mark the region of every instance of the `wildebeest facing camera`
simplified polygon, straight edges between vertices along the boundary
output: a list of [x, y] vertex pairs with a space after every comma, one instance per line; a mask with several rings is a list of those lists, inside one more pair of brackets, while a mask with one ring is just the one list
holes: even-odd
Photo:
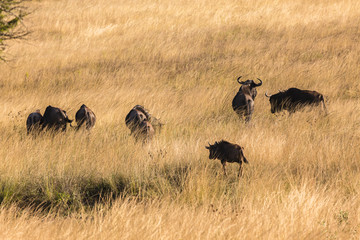
[[238, 92], [235, 96], [232, 102], [232, 107], [233, 109], [239, 117], [241, 120], [244, 116], [246, 122], [250, 121], [252, 113], [253, 113], [254, 109], [254, 102], [256, 95], [257, 97], [257, 92], [256, 87], [258, 87], [262, 85], [262, 80], [258, 78], [258, 79], [261, 82], [257, 84], [252, 80], [240, 81], [241, 75], [237, 80], [240, 85], [241, 83], [241, 87], [240, 87]]

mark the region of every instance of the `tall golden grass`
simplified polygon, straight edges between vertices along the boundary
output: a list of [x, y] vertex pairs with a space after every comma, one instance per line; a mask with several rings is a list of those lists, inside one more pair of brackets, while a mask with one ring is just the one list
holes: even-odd
[[[14, 60], [0, 65], [0, 160], [0, 200], [0, 239], [305, 239], [358, 239], [360, 235], [360, 150], [360, 80], [360, 27], [360, 2], [353, 0], [296, 0], [214, 1], [210, 0], [188, 1], [42, 0], [27, 3], [33, 12], [25, 22], [32, 33], [27, 41], [12, 42], [6, 53]], [[99, 117], [92, 133], [68, 131], [54, 136], [46, 133], [36, 137], [27, 136], [25, 126], [27, 114], [39, 108], [43, 112], [48, 104], [66, 109], [71, 119], [83, 102]], [[264, 93], [273, 93], [290, 87], [316, 90], [324, 94], [329, 114], [325, 115], [317, 108], [303, 110], [290, 116], [286, 112], [275, 116], [270, 113], [270, 105]], [[142, 104], [167, 124], [149, 145], [134, 142], [123, 121], [127, 113], [135, 104]], [[240, 144], [250, 164], [244, 166], [244, 177], [236, 178], [238, 165], [228, 164], [228, 177], [223, 176], [220, 162], [209, 160], [205, 145], [223, 139]], [[247, 125], [239, 120], [231, 108], [231, 102], [239, 87], [236, 79], [240, 74], [246, 79], [262, 78], [264, 84], [259, 88], [252, 121]]]

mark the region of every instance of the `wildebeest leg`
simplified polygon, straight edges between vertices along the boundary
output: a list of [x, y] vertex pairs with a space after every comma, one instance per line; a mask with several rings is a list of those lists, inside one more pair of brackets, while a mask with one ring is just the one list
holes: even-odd
[[251, 116], [248, 112], [245, 117], [245, 122], [247, 123], [251, 120]]
[[251, 101], [249, 100], [246, 107], [247, 107], [246, 112], [245, 122], [249, 122], [251, 120], [251, 116], [253, 112], [254, 108], [254, 106], [253, 101]]
[[239, 168], [238, 177], [241, 177], [242, 175], [242, 164], [238, 164], [240, 165]]
[[226, 172], [226, 168], [225, 170], [226, 165], [226, 161], [223, 161], [221, 162], [222, 164], [225, 177], [227, 175]]

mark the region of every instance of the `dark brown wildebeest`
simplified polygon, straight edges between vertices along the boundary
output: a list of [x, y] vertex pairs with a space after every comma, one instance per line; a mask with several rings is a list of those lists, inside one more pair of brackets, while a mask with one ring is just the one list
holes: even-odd
[[152, 116], [144, 107], [140, 105], [135, 105], [130, 111], [127, 115], [125, 119], [126, 126], [130, 129], [132, 135], [134, 135], [136, 139], [141, 138], [150, 140], [156, 131], [160, 131], [163, 124], [160, 121], [160, 120]]
[[209, 150], [209, 159], [219, 159], [223, 165], [224, 175], [226, 175], [226, 172], [225, 167], [227, 162], [231, 163], [235, 162], [239, 163], [240, 166], [238, 176], [242, 176], [242, 162], [247, 163], [249, 163], [248, 162], [243, 153], [243, 147], [239, 146], [240, 145], [230, 143], [226, 141], [223, 140], [219, 142], [215, 142], [212, 146], [209, 142], [209, 146], [204, 147]]
[[139, 129], [140, 124], [144, 121], [146, 121], [150, 118], [150, 114], [145, 110], [145, 108], [140, 105], [135, 105], [137, 106], [133, 107], [127, 115], [125, 119], [126, 126], [130, 129], [132, 135], [135, 131], [138, 131]]
[[28, 135], [30, 132], [35, 131], [37, 132], [40, 131], [40, 124], [42, 117], [42, 116], [39, 109], [34, 112], [29, 114], [29, 115], [26, 122], [27, 130]]
[[68, 123], [72, 124], [70, 123], [74, 120], [69, 120], [69, 119], [65, 111], [59, 108], [53, 107], [49, 105], [46, 109], [44, 113], [43, 117], [40, 123], [42, 127], [42, 129], [52, 129], [56, 131], [60, 130], [65, 131]]
[[252, 80], [240, 81], [241, 75], [237, 80], [240, 85], [241, 83], [241, 87], [240, 87], [238, 92], [234, 98], [232, 102], [232, 108], [241, 119], [244, 117], [246, 122], [250, 121], [252, 113], [253, 113], [254, 109], [254, 101], [257, 94], [256, 86], [257, 87], [258, 87], [262, 85], [262, 80], [258, 78], [257, 79], [261, 82], [257, 84]]
[[286, 109], [289, 113], [293, 113], [297, 110], [305, 106], [314, 105], [319, 105], [322, 103], [325, 113], [327, 113], [327, 110], [324, 101], [323, 95], [315, 91], [307, 90], [301, 90], [297, 88], [290, 88], [285, 91], [280, 91], [279, 93], [268, 96], [266, 92], [264, 96], [268, 97], [271, 105], [271, 113], [275, 113]]
[[94, 127], [94, 126], [96, 122], [96, 116], [93, 111], [84, 104], [80, 107], [80, 108], [76, 113], [75, 117], [77, 125], [76, 127], [77, 131], [85, 122], [86, 124], [86, 129], [89, 130]]

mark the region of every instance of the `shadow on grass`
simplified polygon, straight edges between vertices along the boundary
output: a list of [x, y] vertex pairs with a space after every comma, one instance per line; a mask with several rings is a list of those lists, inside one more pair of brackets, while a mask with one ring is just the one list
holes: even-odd
[[189, 166], [176, 166], [168, 165], [163, 168], [152, 172], [156, 174], [146, 177], [139, 177], [125, 176], [118, 174], [108, 178], [97, 178], [93, 177], [73, 179], [59, 178], [54, 177], [45, 179], [33, 180], [25, 180], [20, 183], [12, 183], [8, 181], [0, 181], [0, 204], [3, 206], [15, 205], [22, 209], [30, 209], [41, 213], [55, 212], [62, 215], [66, 215], [84, 209], [90, 209], [99, 204], [110, 204], [118, 198], [127, 197], [133, 198], [141, 201], [147, 199], [156, 198], [160, 197], [164, 194], [171, 194], [172, 190], [178, 193], [182, 191], [186, 180], [190, 170]]

